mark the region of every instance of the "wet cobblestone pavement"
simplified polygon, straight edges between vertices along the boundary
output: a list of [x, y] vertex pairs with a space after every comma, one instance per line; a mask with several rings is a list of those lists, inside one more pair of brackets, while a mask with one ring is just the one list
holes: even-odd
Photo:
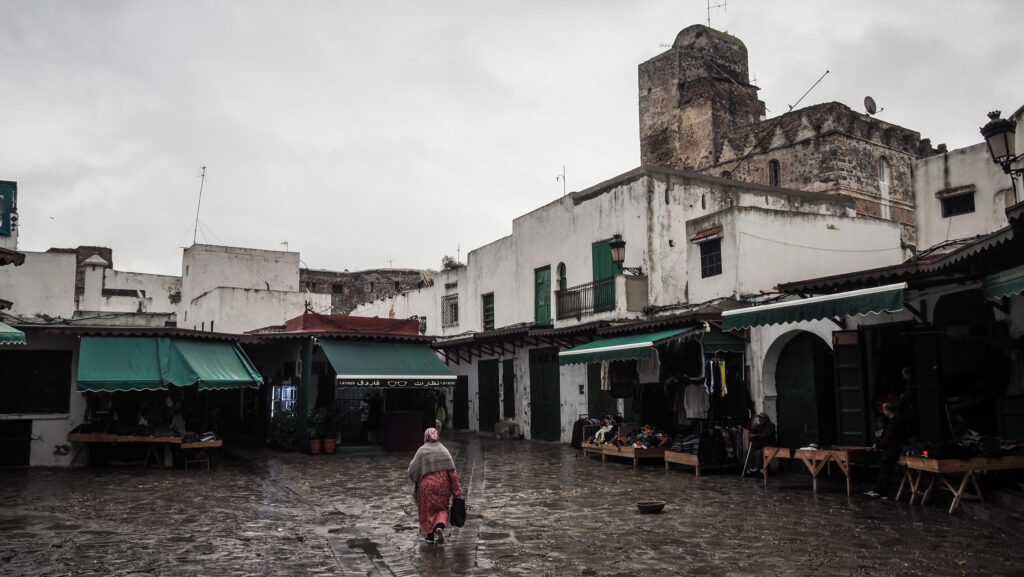
[[[566, 445], [447, 434], [442, 439], [454, 454], [470, 508], [466, 527], [451, 530], [444, 546], [427, 545], [417, 536], [416, 512], [405, 470], [412, 453], [385, 453], [372, 449], [345, 450], [333, 455], [310, 456], [267, 451], [228, 454], [209, 471], [147, 470], [124, 467], [97, 469], [0, 471], [0, 575], [88, 576], [439, 575], [704, 575], [711, 576], [800, 575], [1024, 575], [1024, 520], [1018, 511], [991, 504], [969, 506], [951, 516], [940, 506], [873, 501], [857, 495], [847, 499], [842, 482], [825, 482], [814, 497], [807, 474], [796, 471], [773, 479], [766, 491], [759, 480], [723, 473], [694, 477], [691, 469], [643, 465], [636, 472], [629, 463], [580, 458]], [[633, 503], [650, 497], [668, 501], [663, 514], [641, 516]]]

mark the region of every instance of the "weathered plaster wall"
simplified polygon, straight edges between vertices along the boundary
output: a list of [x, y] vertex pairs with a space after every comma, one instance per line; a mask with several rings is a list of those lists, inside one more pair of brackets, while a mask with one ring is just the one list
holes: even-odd
[[[184, 309], [181, 297], [181, 277], [120, 271], [104, 269], [103, 291], [99, 310], [129, 312], [159, 312], [178, 313]], [[124, 293], [134, 291], [137, 295], [133, 296]]]
[[312, 270], [302, 268], [300, 272], [299, 284], [302, 289], [317, 294], [331, 295], [331, 314], [348, 314], [359, 304], [391, 296], [399, 292], [421, 288], [430, 284], [431, 276], [428, 272], [410, 269], [379, 269], [350, 272], [343, 272], [323, 270]]
[[[960, 239], [993, 232], [1007, 224], [1005, 209], [1014, 203], [1012, 188], [1009, 177], [992, 160], [986, 144], [981, 143], [916, 161], [913, 179], [917, 210], [917, 248], [926, 249], [946, 240]], [[975, 207], [974, 212], [946, 217], [942, 216], [942, 196], [960, 193], [973, 194]]]
[[44, 314], [54, 317], [71, 318], [75, 310], [76, 255], [72, 252], [25, 252], [25, 262], [19, 266], [0, 266], [0, 294], [5, 299], [13, 302], [12, 308], [5, 312], [23, 317], [31, 317]]
[[215, 288], [222, 287], [245, 288], [278, 291], [299, 291], [299, 253], [196, 244], [184, 250], [182, 265], [182, 298], [186, 303]]
[[318, 295], [296, 292], [223, 287], [218, 287], [193, 300], [184, 315], [178, 319], [179, 327], [223, 333], [240, 333], [273, 325], [282, 325], [287, 320], [301, 315], [305, 309], [305, 301], [310, 300], [313, 310], [320, 311], [330, 310], [330, 295]]

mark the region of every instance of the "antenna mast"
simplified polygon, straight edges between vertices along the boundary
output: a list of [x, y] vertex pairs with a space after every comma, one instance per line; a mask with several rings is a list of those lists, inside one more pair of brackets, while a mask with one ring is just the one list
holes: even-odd
[[196, 239], [198, 227], [199, 212], [201, 204], [201, 198], [205, 180], [206, 165], [201, 167], [202, 170], [201, 175], [201, 184], [199, 193], [199, 197], [197, 203], [197, 210], [194, 229], [193, 244], [196, 244]]
[[561, 174], [557, 176], [556, 177], [556, 181], [561, 180], [563, 184], [563, 197], [566, 193], [566, 184], [565, 169], [565, 165], [563, 165]]
[[712, 5], [711, 0], [707, 0], [707, 24], [710, 29], [711, 27], [711, 22], [710, 9], [716, 9], [721, 8], [724, 12], [726, 9], [727, 0], [722, 0], [722, 2], [718, 4]]

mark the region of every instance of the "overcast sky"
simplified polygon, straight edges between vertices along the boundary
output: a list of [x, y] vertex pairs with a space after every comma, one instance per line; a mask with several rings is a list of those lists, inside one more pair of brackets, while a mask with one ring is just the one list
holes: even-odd
[[[707, 21], [706, 0], [452, 1], [217, 1], [197, 2], [0, 0], [0, 180], [19, 181], [20, 250], [97, 245], [112, 247], [118, 270], [180, 275], [181, 251], [193, 242], [201, 166], [207, 166], [196, 240], [203, 243], [300, 252], [304, 266], [323, 269], [438, 268], [443, 255], [461, 254], [511, 233], [512, 219], [562, 196], [564, 164], [568, 192], [583, 189], [639, 166], [637, 65], [664, 51], [682, 28]], [[800, 106], [836, 100], [862, 112], [866, 94], [876, 99], [883, 119], [955, 149], [982, 141], [978, 131], [992, 108], [1011, 113], [1024, 103], [1024, 70], [1018, 60], [1024, 2], [1006, 1], [791, 1], [728, 0], [727, 8], [711, 10], [712, 26], [739, 37], [748, 48], [751, 73], [771, 116], [783, 113], [827, 70], [831, 71]]]

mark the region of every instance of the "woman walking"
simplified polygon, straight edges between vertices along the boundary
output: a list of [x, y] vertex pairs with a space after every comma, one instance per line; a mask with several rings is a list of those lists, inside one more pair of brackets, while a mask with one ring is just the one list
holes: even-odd
[[454, 461], [446, 447], [439, 442], [439, 434], [437, 428], [428, 428], [424, 434], [424, 443], [417, 451], [408, 468], [408, 476], [415, 484], [413, 496], [418, 505], [419, 523], [419, 533], [425, 536], [427, 542], [444, 543], [443, 528], [447, 525], [449, 514], [449, 495], [461, 497], [462, 492], [455, 469]]

